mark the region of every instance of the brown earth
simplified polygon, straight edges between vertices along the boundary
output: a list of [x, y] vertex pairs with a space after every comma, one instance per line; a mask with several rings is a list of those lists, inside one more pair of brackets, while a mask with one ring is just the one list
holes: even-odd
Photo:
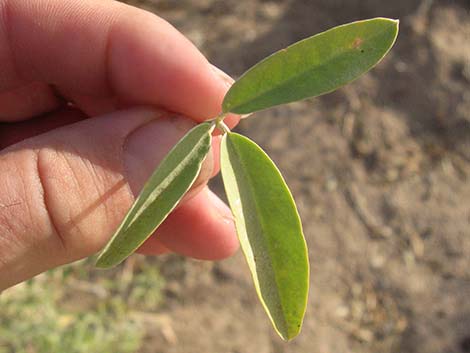
[[[292, 343], [285, 344], [275, 335], [257, 300], [241, 254], [220, 263], [204, 263], [171, 256], [159, 259], [168, 282], [165, 305], [150, 317], [145, 347], [140, 352], [191, 353], [341, 353], [345, 352], [376, 353], [470, 353], [470, 2], [466, 0], [346, 0], [270, 0], [166, 0], [144, 0], [131, 3], [155, 11], [185, 34], [219, 67], [236, 77], [264, 56], [299, 39], [346, 22], [378, 16], [401, 19], [401, 31], [395, 48], [381, 64], [370, 73], [347, 87], [327, 96], [266, 111], [242, 122], [238, 129], [262, 145], [282, 170], [299, 206], [310, 250], [311, 270], [311, 291], [303, 331]], [[212, 186], [221, 192], [220, 180]]]

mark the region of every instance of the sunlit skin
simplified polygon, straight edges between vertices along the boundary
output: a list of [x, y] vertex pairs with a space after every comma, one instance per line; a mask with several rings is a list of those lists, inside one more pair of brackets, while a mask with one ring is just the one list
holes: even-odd
[[[49, 269], [93, 254], [104, 246], [124, 216], [150, 173], [168, 151], [195, 123], [214, 117], [220, 112], [221, 102], [231, 82], [227, 76], [212, 67], [204, 57], [187, 39], [168, 23], [153, 14], [114, 1], [76, 0], [0, 0], [0, 201], [0, 291]], [[213, 140], [213, 155], [205, 161], [201, 174], [192, 191], [162, 225], [157, 234], [145, 243], [139, 251], [145, 254], [158, 254], [174, 252], [201, 259], [215, 260], [231, 256], [238, 247], [231, 212], [206, 186], [207, 180], [218, 172], [217, 154], [220, 141], [216, 135]], [[230, 116], [224, 121], [232, 128], [238, 121], [238, 116]]]

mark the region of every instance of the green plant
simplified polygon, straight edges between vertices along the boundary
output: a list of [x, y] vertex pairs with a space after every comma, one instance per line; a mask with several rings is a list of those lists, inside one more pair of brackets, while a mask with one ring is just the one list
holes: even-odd
[[[99, 276], [90, 261], [82, 261], [76, 264], [69, 265], [49, 271], [28, 281], [6, 291], [0, 297], [0, 353], [42, 353], [59, 352], [82, 353], [94, 352], [111, 353], [135, 353], [143, 342], [145, 329], [149, 327], [139, 317], [140, 310], [153, 311], [157, 307], [163, 283], [158, 273], [158, 267], [138, 263], [130, 275], [134, 277], [132, 283], [125, 284], [123, 277], [124, 271], [110, 271], [104, 276]], [[148, 292], [144, 301], [141, 297], [143, 290]]]
[[249, 70], [233, 85], [224, 98], [222, 113], [211, 121], [200, 124], [187, 133], [169, 153], [150, 178], [119, 228], [98, 258], [97, 266], [105, 268], [118, 264], [137, 249], [156, 229], [176, 206], [197, 178], [202, 163], [209, 151], [212, 131], [217, 128], [223, 132], [221, 147], [221, 168], [224, 185], [235, 220], [238, 235], [260, 299], [278, 334], [285, 340], [290, 340], [299, 333], [306, 308], [309, 278], [308, 254], [300, 220], [293, 198], [279, 171], [271, 160], [254, 142], [243, 136], [229, 131], [223, 120], [228, 113], [247, 114], [274, 106], [328, 93], [354, 80], [377, 64], [391, 48], [398, 34], [398, 21], [382, 18], [377, 18], [340, 26], [301, 41], [268, 57]]

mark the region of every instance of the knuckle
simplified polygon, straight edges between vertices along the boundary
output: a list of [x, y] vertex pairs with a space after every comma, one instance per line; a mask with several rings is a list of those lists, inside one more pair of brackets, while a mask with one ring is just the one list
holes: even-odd
[[52, 148], [45, 147], [38, 150], [37, 165], [37, 173], [43, 196], [42, 203], [53, 230], [57, 238], [66, 250], [75, 250], [75, 243], [72, 239], [78, 239], [82, 238], [82, 230], [79, 223], [75, 222], [72, 209], [77, 206], [74, 201], [81, 197], [80, 193], [81, 187], [79, 179], [75, 172], [74, 168], [69, 162], [68, 156], [64, 153]]

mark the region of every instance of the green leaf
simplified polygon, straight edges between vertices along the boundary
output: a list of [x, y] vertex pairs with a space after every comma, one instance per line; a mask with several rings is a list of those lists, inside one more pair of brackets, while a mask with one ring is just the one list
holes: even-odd
[[96, 267], [108, 268], [118, 264], [135, 251], [158, 227], [175, 207], [197, 178], [203, 161], [210, 150], [212, 125], [208, 123], [202, 123], [190, 130], [167, 155], [154, 172], [144, 187], [141, 193], [117, 230], [98, 258]]
[[381, 60], [394, 44], [398, 33], [398, 21], [384, 18], [377, 18], [368, 20], [355, 22], [337, 27], [303, 40], [273, 54], [251, 68], [237, 81], [233, 85], [226, 95], [223, 104], [223, 111], [244, 114], [268, 108], [274, 106], [328, 93], [354, 80], [369, 70]]
[[289, 340], [295, 337], [300, 331], [307, 302], [309, 275], [309, 267], [308, 256], [300, 219], [292, 196], [278, 169], [260, 147], [247, 138], [235, 133], [228, 133], [223, 138], [221, 148], [221, 167], [224, 185], [235, 220], [238, 236], [252, 275], [256, 290], [261, 301], [276, 330], [283, 339]]

